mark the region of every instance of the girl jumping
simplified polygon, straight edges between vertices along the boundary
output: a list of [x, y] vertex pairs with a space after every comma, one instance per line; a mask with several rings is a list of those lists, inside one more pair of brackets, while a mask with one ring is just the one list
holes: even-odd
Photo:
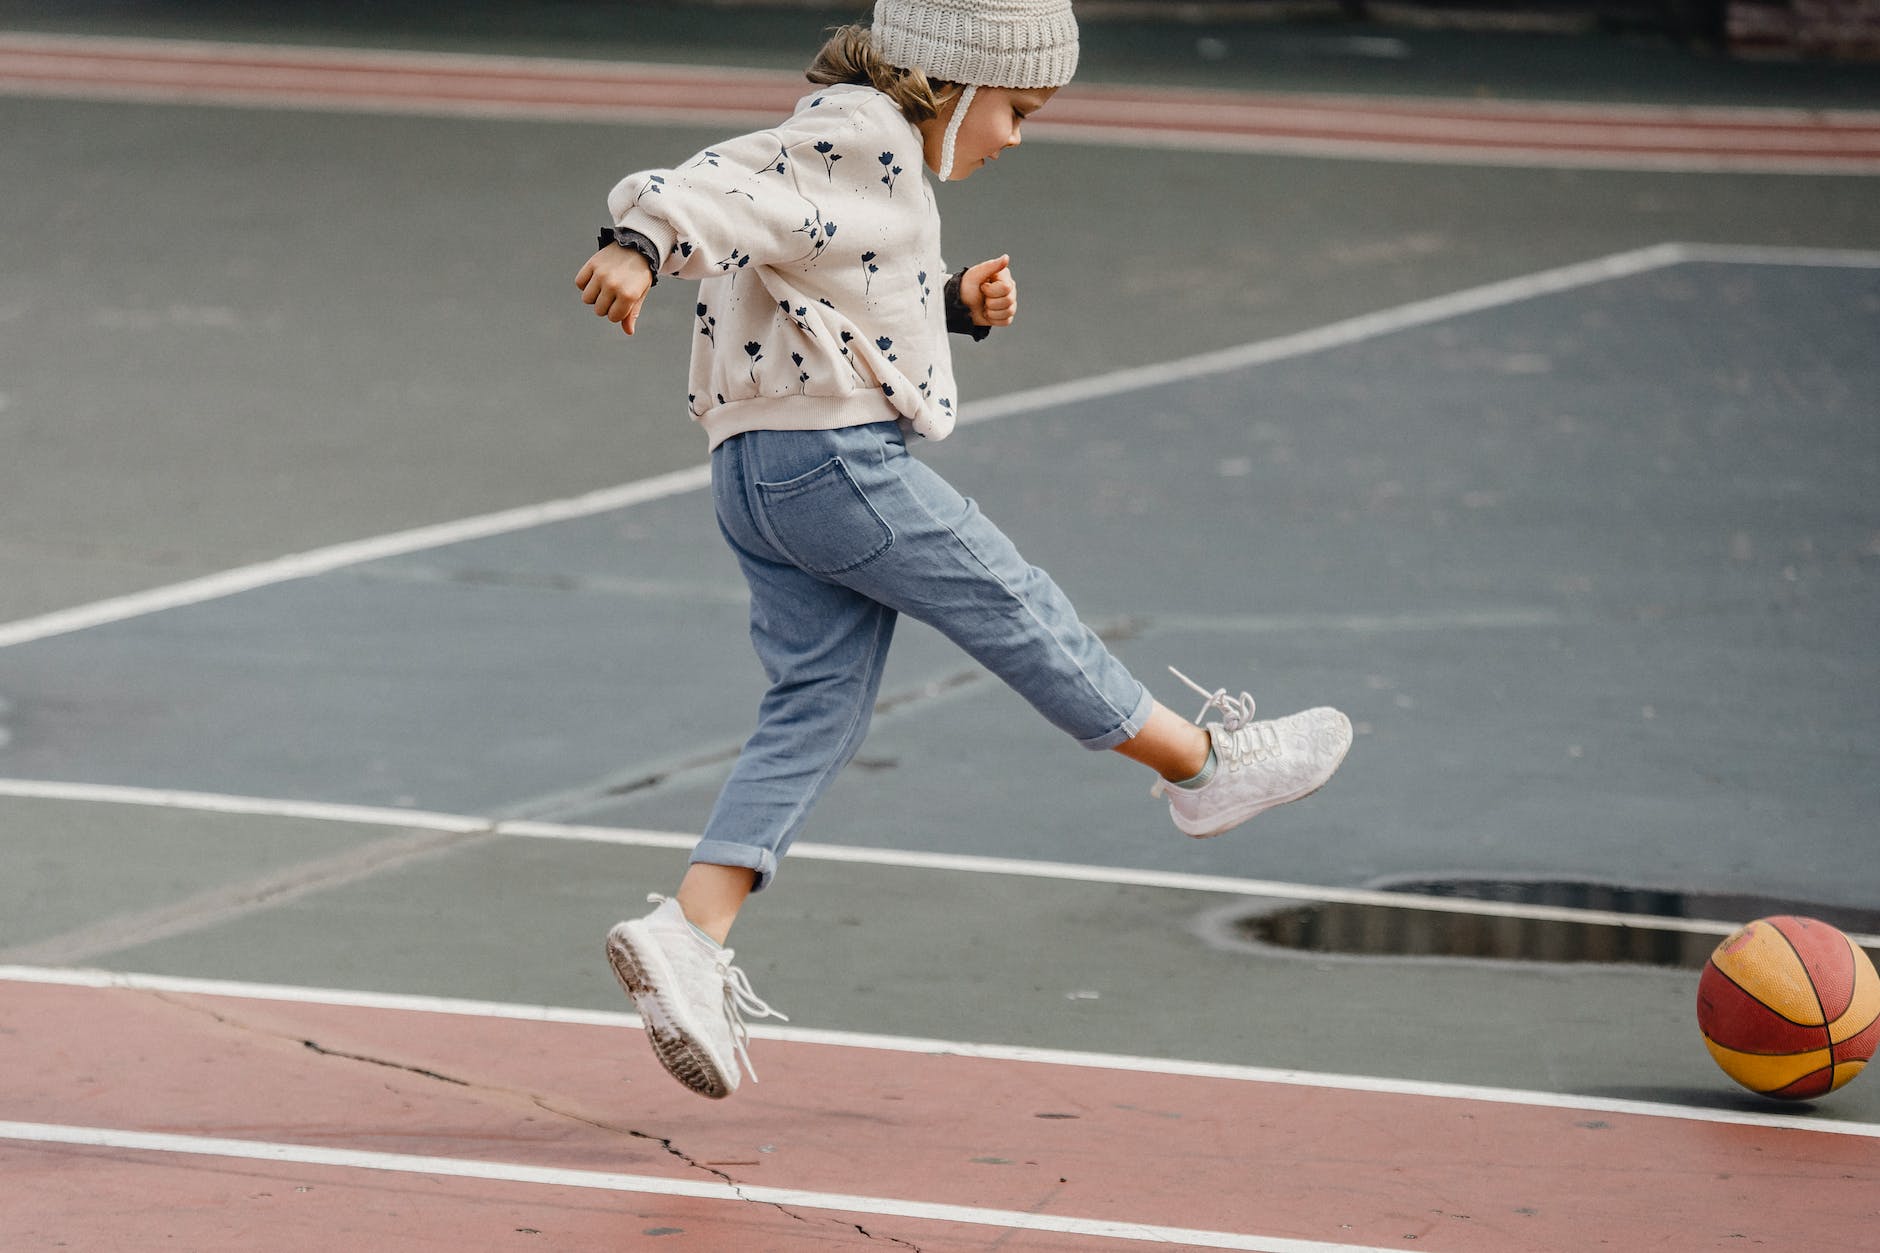
[[1048, 574], [1028, 564], [999, 528], [907, 449], [909, 441], [946, 439], [960, 413], [947, 332], [980, 338], [1015, 321], [1018, 288], [1005, 255], [950, 274], [941, 259], [939, 214], [929, 181], [958, 181], [1020, 144], [1022, 127], [1075, 73], [1079, 43], [1070, 0], [877, 0], [872, 25], [835, 31], [806, 74], [815, 89], [776, 127], [717, 144], [675, 168], [633, 173], [608, 198], [613, 222], [575, 280], [584, 301], [631, 336], [648, 292], [662, 276], [699, 281], [687, 405], [709, 440], [715, 515], [751, 589], [751, 637], [771, 686], [674, 897], [608, 932], [606, 951], [664, 1067], [691, 1091], [721, 1099], [750, 1071], [745, 1015], [783, 1017], [756, 997], [724, 941], [748, 895], [767, 886], [817, 800], [859, 747], [870, 721], [897, 616], [905, 613], [942, 631], [1086, 749], [1112, 750], [1153, 770], [1176, 827], [1192, 837], [1216, 836], [1268, 808], [1307, 796], [1331, 778], [1352, 742], [1349, 719], [1330, 707], [1257, 722], [1251, 697], [1193, 686], [1221, 718], [1199, 726], [1163, 707], [1086, 626]]

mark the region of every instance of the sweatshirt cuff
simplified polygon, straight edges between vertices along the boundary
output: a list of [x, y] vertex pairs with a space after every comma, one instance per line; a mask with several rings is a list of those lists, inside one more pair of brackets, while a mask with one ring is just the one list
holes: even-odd
[[651, 285], [656, 286], [659, 279], [662, 260], [656, 244], [645, 235], [635, 230], [615, 226], [601, 229], [597, 241], [599, 247], [604, 248], [611, 243], [640, 253], [648, 262], [651, 272]]
[[985, 340], [990, 334], [992, 327], [975, 324], [960, 295], [962, 274], [953, 274], [947, 281], [944, 288], [944, 306], [946, 310], [946, 325], [949, 332], [968, 335], [976, 342]]
[[649, 242], [659, 260], [655, 267], [656, 273], [663, 269], [664, 261], [672, 257], [677, 245], [677, 232], [660, 219], [633, 206], [614, 226], [617, 235], [639, 235]]

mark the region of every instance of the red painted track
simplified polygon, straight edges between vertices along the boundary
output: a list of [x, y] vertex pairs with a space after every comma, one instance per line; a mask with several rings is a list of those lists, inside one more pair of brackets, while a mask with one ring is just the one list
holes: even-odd
[[[1465, 100], [1431, 100], [1170, 90], [1078, 84], [1066, 90], [1034, 127], [1041, 138], [1390, 159], [1668, 169], [1880, 173], [1880, 112], [1636, 106]], [[29, 35], [0, 33], [0, 92], [93, 98], [607, 121], [680, 121], [759, 125], [784, 115], [808, 88], [799, 74], [780, 72], [527, 58]]]
[[[130, 990], [0, 984], [0, 1119], [456, 1159], [968, 1207], [1392, 1249], [1487, 1250], [1865, 1247], [1874, 1229], [1880, 1146], [1866, 1137], [1457, 1099], [762, 1041], [755, 1056], [765, 1080], [718, 1104], [689, 1096], [657, 1070], [637, 1031], [621, 1028]], [[191, 1249], [501, 1247], [527, 1229], [547, 1248], [615, 1247], [660, 1230], [682, 1248], [791, 1250], [892, 1236], [929, 1250], [1144, 1248], [1133, 1240], [1019, 1231], [913, 1216], [674, 1196], [0, 1138], [0, 1207], [14, 1247], [185, 1247]]]

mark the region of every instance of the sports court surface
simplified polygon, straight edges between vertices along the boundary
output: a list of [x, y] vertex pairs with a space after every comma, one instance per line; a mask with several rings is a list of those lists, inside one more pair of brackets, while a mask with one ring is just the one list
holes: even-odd
[[[1167, 32], [1092, 31], [1093, 75], [997, 174], [942, 197], [953, 258], [1011, 251], [1026, 301], [1010, 335], [956, 349], [971, 425], [922, 452], [1008, 529], [1165, 702], [1185, 707], [1167, 664], [1281, 710], [1332, 702], [1360, 726], [1350, 761], [1324, 794], [1205, 844], [1176, 836], [1134, 766], [1078, 751], [926, 629], [904, 622], [873, 733], [732, 941], [758, 992], [792, 1019], [754, 1030], [757, 1082], [722, 1104], [692, 1098], [658, 1070], [599, 952], [605, 927], [670, 887], [761, 694], [737, 571], [711, 524], [700, 440], [674, 401], [693, 329], [683, 291], [624, 342], [578, 305], [569, 282], [611, 180], [784, 110], [795, 93], [768, 24], [625, 67], [567, 59], [575, 49], [454, 31], [373, 41], [360, 32], [54, 22], [5, 5], [0, 54], [0, 840], [0, 1248], [1567, 1250], [1870, 1247], [1880, 1216], [1880, 1077], [1801, 1106], [1753, 1099], [1711, 1064], [1692, 1019], [1696, 971], [1669, 965], [1413, 958], [1401, 933], [1519, 935], [1548, 921], [1706, 947], [1756, 912], [1817, 910], [1876, 951], [1880, 584], [1880, 100], [1859, 75], [1711, 74], [1693, 99], [1514, 101], [1467, 78], [1408, 84], [1314, 42], [1323, 81], [1264, 95], [1213, 56], [1191, 82], [1147, 81], [1107, 48]], [[1256, 944], [1248, 917], [1341, 905], [1372, 921], [1369, 956]], [[1440, 880], [1592, 884], [1594, 908], [1431, 896]], [[1598, 887], [1659, 892], [1657, 909], [1615, 919]]]

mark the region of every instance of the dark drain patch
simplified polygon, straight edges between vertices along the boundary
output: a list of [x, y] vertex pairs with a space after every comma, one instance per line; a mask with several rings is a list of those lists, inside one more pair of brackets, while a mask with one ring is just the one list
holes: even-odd
[[[1652, 927], [1450, 911], [1420, 906], [1325, 902], [1300, 905], [1276, 905], [1236, 920], [1235, 929], [1242, 939], [1260, 945], [1309, 953], [1564, 963], [1638, 964], [1689, 969], [1701, 969], [1722, 936]], [[1662, 891], [1562, 880], [1420, 879], [1381, 884], [1380, 891], [1455, 899], [1594, 911], [1659, 919], [1705, 919], [1742, 922], [1776, 914], [1801, 914], [1825, 921], [1851, 933], [1880, 933], [1880, 912], [1777, 899], [1725, 894]]]

